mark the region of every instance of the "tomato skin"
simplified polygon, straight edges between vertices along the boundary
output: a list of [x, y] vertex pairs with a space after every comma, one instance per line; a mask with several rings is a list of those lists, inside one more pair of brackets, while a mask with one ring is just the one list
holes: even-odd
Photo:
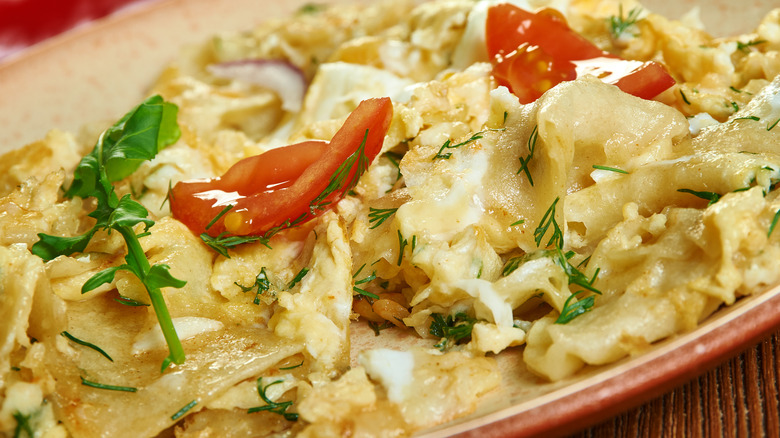
[[597, 47], [569, 27], [560, 13], [552, 9], [543, 9], [536, 13], [530, 12], [508, 3], [501, 3], [489, 8], [486, 23], [486, 43], [489, 56], [493, 58], [497, 55], [503, 56], [510, 53], [523, 43], [540, 47], [551, 56], [557, 59], [573, 60], [586, 59], [602, 56], [612, 56]]
[[[237, 200], [259, 192], [283, 189], [290, 186], [295, 179], [326, 152], [328, 143], [324, 141], [308, 141], [271, 150], [265, 153], [243, 159], [234, 164], [223, 176], [210, 179], [178, 182], [171, 191], [171, 210], [173, 215], [197, 234], [206, 232], [206, 225], [229, 204], [235, 204]], [[217, 231], [224, 231], [221, 222], [209, 228], [210, 235]]]
[[489, 7], [486, 24], [486, 46], [493, 65], [493, 74], [499, 84], [506, 86], [519, 98], [521, 103], [529, 103], [539, 98], [546, 90], [559, 83], [587, 74], [592, 74], [606, 83], [613, 84], [625, 92], [646, 99], [651, 99], [676, 83], [661, 64], [653, 62], [626, 61], [600, 49], [569, 27], [562, 16], [556, 11], [547, 8], [533, 14], [506, 2]]
[[521, 103], [529, 103], [537, 99], [546, 91], [561, 82], [575, 79], [577, 75], [575, 64], [567, 60], [554, 59], [549, 53], [539, 47], [524, 43], [502, 58], [502, 61], [494, 66], [493, 75], [499, 84], [507, 87], [518, 97]]
[[[316, 208], [311, 205], [328, 187], [331, 177], [339, 168], [364, 142], [363, 152], [369, 164], [379, 153], [392, 117], [392, 104], [388, 97], [362, 101], [330, 141], [310, 141], [272, 150], [237, 162], [221, 177], [211, 179], [180, 182], [171, 191], [171, 208], [173, 215], [197, 234], [205, 232], [214, 237], [224, 232], [235, 235], [265, 235], [270, 230], [293, 222], [302, 223], [331, 208], [342, 198], [356, 180], [357, 166], [352, 166], [340, 187], [318, 202], [323, 208]], [[207, 225], [228, 205], [235, 206], [206, 230]]]

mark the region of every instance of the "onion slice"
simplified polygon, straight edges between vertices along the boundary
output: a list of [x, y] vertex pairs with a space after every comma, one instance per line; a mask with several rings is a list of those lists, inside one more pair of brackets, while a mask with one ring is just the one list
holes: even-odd
[[235, 80], [250, 83], [274, 91], [282, 101], [282, 110], [294, 112], [300, 111], [307, 85], [303, 72], [296, 66], [286, 61], [281, 60], [249, 59], [208, 65], [207, 69], [209, 73], [218, 78]]

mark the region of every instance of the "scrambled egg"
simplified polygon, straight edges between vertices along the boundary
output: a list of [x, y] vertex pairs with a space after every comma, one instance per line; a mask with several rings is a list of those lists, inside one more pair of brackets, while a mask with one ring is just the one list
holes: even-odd
[[[308, 7], [294, 17], [268, 23], [253, 31], [219, 35], [199, 47], [184, 50], [179, 60], [166, 68], [151, 91], [178, 105], [182, 138], [115, 186], [119, 195], [132, 194], [149, 210], [155, 224], [140, 241], [150, 262], [169, 265], [172, 276], [187, 280], [185, 287], [164, 289], [164, 298], [187, 355], [186, 363], [159, 372], [167, 351], [155, 312], [147, 305], [147, 292], [136, 277], [121, 270], [112, 281], [85, 294], [80, 287], [97, 272], [123, 263], [126, 249], [118, 233], [97, 232], [83, 252], [45, 262], [29, 252], [39, 233], [73, 237], [91, 228], [90, 201], [63, 198], [60, 188], [69, 186], [75, 166], [92, 145], [60, 131], [0, 159], [0, 433], [42, 437], [89, 436], [403, 436], [474, 413], [485, 395], [502, 391], [497, 355], [522, 348], [522, 365], [548, 381], [566, 380], [587, 365], [603, 365], [646, 350], [651, 343], [693, 328], [722, 306], [780, 283], [780, 232], [774, 230], [780, 209], [780, 124], [780, 9], [771, 12], [752, 34], [716, 40], [701, 29], [642, 10], [618, 35], [609, 33], [608, 17], [620, 14], [617, 2], [605, 0], [517, 1], [526, 10], [549, 5], [563, 13], [572, 27], [601, 48], [627, 59], [661, 61], [678, 83], [652, 101], [639, 99], [589, 76], [555, 86], [532, 104], [522, 105], [507, 88], [497, 86], [484, 44], [488, 1], [438, 0], [424, 3], [389, 1], [366, 6]], [[179, 181], [220, 175], [239, 159], [303, 140], [330, 139], [361, 100], [382, 95], [393, 99], [393, 119], [380, 154], [353, 190], [332, 211], [303, 226], [262, 242], [247, 243], [219, 256], [169, 213], [168, 188]], [[273, 88], [213, 74], [210, 65], [260, 59], [285, 60], [309, 84], [305, 98], [291, 107]], [[376, 331], [379, 344], [350, 356], [350, 345], [367, 321]], [[126, 389], [91, 388], [88, 381]], [[623, 1], [626, 12], [640, 5]]]

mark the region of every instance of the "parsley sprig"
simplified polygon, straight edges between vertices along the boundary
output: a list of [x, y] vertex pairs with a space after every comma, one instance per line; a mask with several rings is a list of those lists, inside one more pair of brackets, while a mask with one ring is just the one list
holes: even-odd
[[[95, 226], [81, 236], [69, 237], [52, 236], [42, 233], [38, 235], [40, 240], [33, 245], [32, 252], [45, 260], [84, 251], [92, 237], [98, 230], [116, 231], [124, 238], [127, 248], [126, 263], [103, 270], [92, 277], [82, 286], [82, 294], [113, 281], [116, 273], [122, 270], [131, 272], [144, 284], [170, 351], [162, 366], [163, 372], [170, 363], [183, 364], [185, 355], [160, 289], [167, 287], [181, 288], [187, 283], [172, 276], [167, 265], [161, 264], [151, 266], [139, 241], [140, 237], [145, 236], [154, 222], [147, 218], [149, 212], [128, 194], [119, 199], [114, 190], [112, 183], [127, 177], [145, 161], [150, 160], [162, 149], [176, 142], [181, 135], [176, 119], [178, 108], [174, 104], [163, 101], [159, 95], [151, 97], [129, 112], [100, 136], [92, 152], [83, 158], [76, 168], [71, 186], [65, 193], [65, 197], [96, 198], [96, 209], [88, 215], [96, 220]], [[136, 234], [134, 227], [143, 223], [144, 233]]]
[[278, 384], [283, 383], [283, 380], [277, 380], [265, 386], [262, 385], [262, 376], [257, 381], [257, 391], [260, 397], [266, 404], [262, 406], [255, 407], [248, 409], [249, 414], [264, 411], [266, 411], [281, 415], [288, 421], [297, 421], [299, 414], [286, 411], [291, 407], [293, 403], [292, 401], [276, 402], [269, 398], [266, 393], [267, 389], [272, 386]]

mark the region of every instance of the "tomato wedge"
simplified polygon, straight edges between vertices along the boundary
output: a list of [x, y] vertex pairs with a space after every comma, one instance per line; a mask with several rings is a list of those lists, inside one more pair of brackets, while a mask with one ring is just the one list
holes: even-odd
[[[332, 207], [352, 188], [371, 162], [379, 153], [392, 117], [392, 103], [388, 97], [362, 101], [330, 141], [309, 141], [279, 148], [237, 162], [223, 176], [206, 180], [183, 181], [176, 184], [171, 191], [171, 210], [173, 215], [197, 234], [206, 233], [214, 237], [224, 232], [240, 236], [268, 236], [280, 230], [306, 222]], [[220, 214], [231, 205], [226, 215]]]
[[511, 4], [503, 3], [489, 7], [486, 24], [486, 46], [493, 65], [493, 74], [499, 84], [506, 86], [524, 103], [529, 103], [537, 99], [546, 91], [561, 82], [571, 80], [586, 74], [592, 74], [604, 82], [616, 85], [623, 91], [650, 100], [676, 83], [662, 65], [652, 62], [627, 61], [602, 50], [570, 28], [561, 14], [553, 9], [543, 9], [535, 13], [529, 12]]

